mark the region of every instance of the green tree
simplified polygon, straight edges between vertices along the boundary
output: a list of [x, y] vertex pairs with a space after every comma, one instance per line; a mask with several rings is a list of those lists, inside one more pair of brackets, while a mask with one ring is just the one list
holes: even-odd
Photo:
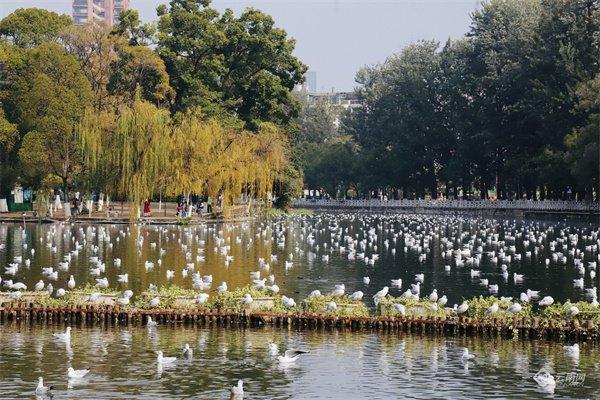
[[81, 152], [75, 132], [75, 128], [91, 98], [90, 84], [81, 70], [75, 57], [66, 53], [58, 44], [46, 44], [29, 50], [26, 54], [23, 67], [19, 72], [19, 78], [11, 89], [7, 100], [8, 108], [13, 110], [13, 119], [18, 125], [20, 132], [24, 135], [19, 155], [25, 174], [29, 176], [36, 176], [42, 179], [50, 175], [58, 177], [67, 193], [71, 189], [74, 179], [81, 170]]
[[6, 94], [8, 89], [13, 85], [17, 78], [19, 69], [22, 64], [25, 52], [25, 50], [10, 44], [0, 42], [0, 101]]
[[295, 96], [300, 98], [301, 108], [299, 115], [295, 122], [297, 126], [295, 137], [296, 142], [305, 142], [322, 143], [335, 138], [338, 134], [338, 128], [337, 124], [341, 114], [341, 110], [322, 99], [316, 100], [313, 104], [309, 104], [306, 98], [306, 93], [300, 93]]
[[142, 99], [158, 104], [168, 104], [174, 96], [174, 92], [169, 83], [169, 78], [163, 61], [153, 50], [146, 46], [130, 45], [124, 37], [117, 35], [106, 26], [95, 24], [86, 26], [74, 26], [66, 30], [62, 36], [62, 41], [67, 51], [76, 56], [82, 69], [92, 86], [94, 108], [98, 111], [119, 106], [123, 102], [130, 104], [134, 101], [138, 85], [141, 89]]
[[8, 40], [15, 45], [20, 47], [29, 48], [37, 46], [49, 42], [57, 41], [63, 30], [72, 24], [72, 20], [68, 16], [55, 13], [44, 9], [32, 8], [21, 9], [15, 11], [0, 21], [0, 37]]
[[120, 73], [113, 65], [119, 60], [118, 47], [127, 46], [126, 42], [120, 37], [111, 35], [111, 29], [103, 24], [91, 24], [84, 26], [73, 26], [65, 30], [61, 36], [63, 45], [67, 52], [77, 58], [80, 68], [90, 83], [92, 91], [92, 104], [96, 111], [104, 110], [119, 105], [115, 100], [111, 98], [108, 88], [109, 81], [114, 73]]
[[111, 67], [112, 72], [108, 84], [108, 88], [109, 92], [118, 98], [120, 102], [126, 102], [130, 104], [134, 101], [137, 88], [140, 87], [140, 94], [143, 99], [158, 105], [164, 104], [169, 105], [176, 94], [170, 84], [169, 76], [166, 71], [165, 65], [162, 59], [153, 51], [150, 48], [142, 46], [121, 46], [118, 51], [118, 59], [112, 62]]
[[301, 196], [303, 187], [303, 176], [301, 171], [292, 164], [288, 162], [278, 174], [273, 184], [273, 191], [276, 198], [274, 205], [278, 208], [287, 212], [291, 207], [293, 199]]
[[0, 139], [0, 197], [3, 198], [8, 194], [10, 189], [14, 184], [20, 173], [18, 166], [18, 159], [17, 154], [21, 139], [19, 132], [16, 125], [8, 120], [4, 111], [8, 89], [13, 86], [18, 76], [18, 71], [22, 63], [24, 50], [7, 43], [0, 43], [0, 107]]
[[470, 71], [469, 62], [469, 56], [472, 51], [472, 43], [465, 39], [455, 41], [447, 41], [440, 54], [439, 84], [438, 88], [441, 119], [446, 133], [446, 140], [440, 148], [439, 171], [440, 178], [444, 183], [445, 195], [457, 198], [461, 187], [463, 197], [467, 197], [474, 183], [485, 184], [489, 178], [489, 172], [488, 167], [492, 161], [489, 155], [493, 153], [492, 141], [488, 131], [483, 128], [483, 122], [473, 106], [473, 98], [472, 94], [475, 80]]
[[541, 115], [541, 139], [551, 147], [558, 150], [564, 149], [564, 138], [574, 127], [582, 124], [586, 117], [582, 112], [572, 112], [577, 107], [578, 97], [575, 92], [579, 84], [593, 79], [600, 68], [600, 3], [596, 0], [542, 0], [539, 27], [535, 49], [536, 53], [531, 66], [535, 72], [531, 84], [534, 96], [536, 112]]
[[209, 7], [210, 1], [172, 0], [169, 7], [159, 6], [158, 41], [158, 51], [165, 62], [173, 86], [177, 94], [174, 105], [174, 110], [183, 110], [199, 105], [208, 115], [217, 115], [223, 111], [236, 115], [255, 131], [261, 121], [266, 121], [285, 124], [296, 115], [299, 106], [290, 93], [296, 84], [300, 83], [307, 68], [292, 54], [295, 46], [294, 40], [288, 38], [285, 31], [276, 27], [271, 17], [257, 10], [249, 8], [237, 18], [230, 9], [220, 15], [218, 11]]
[[113, 34], [119, 36], [127, 38], [131, 46], [148, 46], [154, 41], [154, 37], [156, 33], [156, 27], [152, 24], [143, 24], [140, 19], [138, 11], [134, 9], [128, 9], [122, 11], [119, 16], [119, 22], [113, 29]]
[[565, 139], [568, 150], [566, 157], [572, 172], [577, 178], [578, 185], [585, 190], [588, 199], [591, 199], [592, 189], [598, 195], [600, 188], [599, 182], [600, 176], [600, 72], [595, 78], [580, 85], [577, 93], [580, 100], [578, 104], [577, 111], [587, 116], [585, 123], [581, 126], [574, 129]]
[[421, 42], [407, 46], [398, 54], [389, 58], [381, 65], [365, 68], [358, 73], [357, 80], [361, 85], [358, 92], [365, 104], [363, 108], [351, 114], [345, 124], [346, 129], [357, 141], [366, 152], [373, 154], [371, 158], [395, 167], [382, 176], [382, 180], [371, 182], [382, 186], [372, 186], [368, 189], [376, 189], [385, 187], [398, 188], [402, 187], [423, 196], [427, 188], [434, 198], [437, 194], [439, 166], [447, 139], [447, 131], [442, 124], [441, 106], [438, 92], [440, 71], [439, 45], [435, 42]]
[[0, 109], [0, 198], [3, 198], [7, 194], [15, 179], [16, 170], [15, 169], [15, 156], [14, 158], [15, 150], [19, 137], [19, 133], [16, 125], [9, 122], [4, 116], [4, 112]]
[[348, 189], [353, 188], [357, 188], [360, 183], [359, 179], [362, 179], [366, 174], [358, 169], [357, 145], [348, 137], [339, 137], [326, 143], [303, 143], [302, 148], [304, 155], [302, 158], [302, 166], [305, 176], [305, 180], [306, 186], [312, 189], [321, 189], [335, 198], [340, 193], [343, 197]]
[[[530, 65], [535, 56], [535, 47], [541, 10], [539, 0], [504, 0], [484, 3], [482, 8], [473, 14], [471, 28], [467, 35], [473, 47], [469, 59], [472, 75], [476, 84], [471, 91], [473, 98], [473, 106], [482, 119], [480, 129], [491, 149], [490, 154], [490, 161], [486, 166], [490, 175], [498, 177], [500, 184], [500, 195], [505, 196], [508, 185], [512, 185], [520, 195], [524, 190], [531, 192], [534, 188], [519, 179], [528, 174], [528, 166], [519, 161], [528, 155], [536, 153], [540, 142], [540, 116], [535, 111], [534, 97], [532, 93], [531, 81], [535, 74]], [[506, 168], [509, 163], [513, 168]]]

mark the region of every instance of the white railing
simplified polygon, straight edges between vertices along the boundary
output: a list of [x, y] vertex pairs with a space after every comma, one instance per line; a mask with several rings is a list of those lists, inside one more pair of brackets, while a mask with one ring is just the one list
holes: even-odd
[[384, 200], [375, 199], [363, 200], [305, 199], [300, 199], [293, 202], [295, 207], [318, 208], [354, 208], [367, 209], [374, 208], [378, 209], [383, 208], [420, 208], [437, 209], [460, 210], [481, 210], [485, 209], [506, 210], [556, 211], [600, 212], [599, 203], [595, 202], [571, 201], [549, 200], [538, 201], [530, 200], [498, 200], [494, 201], [484, 200]]

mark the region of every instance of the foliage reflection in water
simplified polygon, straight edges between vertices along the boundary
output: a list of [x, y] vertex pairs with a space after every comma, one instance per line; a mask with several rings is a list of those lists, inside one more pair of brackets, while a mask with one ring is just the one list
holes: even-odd
[[[26, 398], [32, 396], [38, 376], [43, 376], [47, 385], [55, 385], [55, 397], [76, 399], [110, 398], [135, 399], [166, 398], [189, 398], [212, 399], [228, 398], [228, 390], [239, 379], [244, 379], [246, 399], [304, 399], [475, 398], [521, 397], [540, 398], [551, 396], [539, 388], [532, 376], [544, 367], [557, 376], [568, 373], [586, 374], [582, 386], [557, 386], [552, 398], [590, 398], [600, 392], [600, 348], [591, 344], [582, 345], [580, 356], [576, 358], [566, 355], [561, 344], [543, 341], [482, 340], [471, 338], [445, 338], [429, 336], [306, 331], [300, 332], [264, 329], [254, 330], [196, 329], [180, 327], [88, 329], [75, 328], [69, 345], [55, 340], [51, 334], [61, 328], [31, 328], [4, 325], [0, 331], [0, 390], [3, 398]], [[277, 343], [280, 349], [297, 348], [311, 351], [291, 365], [282, 365], [267, 352], [270, 341]], [[90, 374], [81, 381], [68, 382], [66, 372], [70, 366], [76, 369], [91, 368]], [[175, 364], [157, 368], [156, 350], [162, 350], [166, 355], [179, 357]], [[466, 364], [460, 360], [463, 346], [469, 348], [475, 359]], [[192, 360], [183, 360], [181, 352], [187, 342], [194, 349]]]

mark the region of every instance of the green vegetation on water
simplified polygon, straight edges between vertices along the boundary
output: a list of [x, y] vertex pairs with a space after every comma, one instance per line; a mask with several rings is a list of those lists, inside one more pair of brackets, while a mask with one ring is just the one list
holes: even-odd
[[305, 216], [309, 216], [313, 214], [313, 211], [311, 210], [300, 208], [296, 208], [292, 209], [284, 210], [277, 208], [272, 208], [267, 211], [266, 216], [269, 217], [291, 216], [296, 215]]
[[[342, 296], [322, 295], [318, 295], [306, 299], [302, 302], [303, 310], [310, 313], [317, 314], [332, 315], [348, 317], [369, 317], [369, 311], [366, 305], [362, 301], [352, 300], [346, 295]], [[327, 308], [330, 303], [335, 303], [337, 309], [333, 310], [328, 310]]]
[[[202, 292], [190, 289], [184, 289], [176, 286], [160, 287], [157, 291], [140, 293], [130, 304], [120, 308], [131, 310], [208, 310], [226, 313], [266, 313], [276, 315], [293, 315], [304, 313], [315, 315], [357, 318], [381, 316], [437, 318], [445, 319], [459, 315], [451, 308], [439, 306], [425, 298], [421, 299], [395, 297], [389, 296], [379, 301], [375, 314], [371, 312], [364, 302], [350, 299], [348, 296], [318, 295], [306, 299], [294, 307], [286, 307], [282, 301], [282, 295], [273, 293], [250, 286], [238, 288], [232, 291], [207, 293], [210, 297], [202, 304], [198, 304], [196, 300]], [[581, 322], [589, 321], [594, 324], [600, 324], [600, 308], [588, 302], [566, 302], [562, 304], [556, 303], [550, 306], [535, 310], [531, 304], [520, 303], [522, 308], [519, 312], [513, 313], [506, 311], [510, 306], [516, 303], [512, 300], [481, 296], [466, 300], [468, 310], [459, 316], [470, 318], [472, 322], [488, 323], [494, 321], [509, 325], [514, 322], [534, 325], [534, 320], [542, 327], [549, 326], [550, 322], [556, 327], [565, 326], [575, 320]], [[122, 297], [123, 293], [109, 289], [99, 290], [90, 284], [80, 290], [69, 292], [62, 298], [52, 298], [48, 296], [35, 296], [34, 302], [42, 306], [57, 307], [72, 305], [89, 305], [88, 296], [93, 293], [101, 293], [116, 299]], [[498, 311], [489, 315], [485, 313], [494, 303], [498, 303]], [[403, 316], [394, 308], [394, 304], [403, 304], [405, 312]], [[569, 316], [567, 312], [574, 305], [580, 312], [574, 316]], [[253, 298], [253, 306], [242, 301], [248, 293]], [[157, 296], [160, 301], [157, 307], [150, 307], [150, 301]], [[335, 309], [328, 307], [335, 302]]]

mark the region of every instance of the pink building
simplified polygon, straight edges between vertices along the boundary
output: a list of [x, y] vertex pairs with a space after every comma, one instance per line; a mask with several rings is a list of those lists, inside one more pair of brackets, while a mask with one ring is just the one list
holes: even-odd
[[129, 0], [73, 0], [73, 19], [76, 25], [84, 25], [92, 22], [100, 22], [102, 21], [108, 25], [111, 26], [119, 22], [119, 13], [129, 7]]

